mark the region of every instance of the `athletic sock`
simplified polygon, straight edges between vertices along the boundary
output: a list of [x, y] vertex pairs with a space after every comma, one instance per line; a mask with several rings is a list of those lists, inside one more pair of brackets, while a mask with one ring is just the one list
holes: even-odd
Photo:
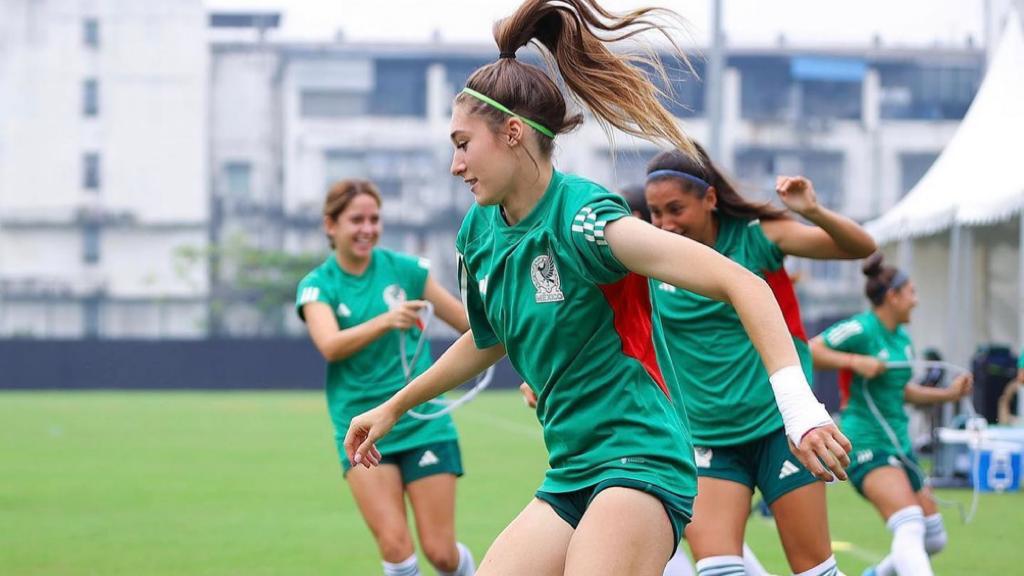
[[420, 576], [421, 574], [419, 570], [417, 557], [415, 553], [402, 562], [396, 563], [382, 562], [385, 576]]
[[924, 518], [925, 528], [925, 534], [924, 541], [926, 552], [931, 556], [940, 553], [945, 547], [948, 540], [948, 536], [944, 526], [941, 514], [937, 513]]
[[457, 568], [451, 572], [438, 571], [438, 576], [474, 576], [476, 567], [474, 559], [469, 549], [463, 544], [457, 541], [456, 546], [459, 553], [459, 562]]
[[920, 506], [909, 506], [894, 513], [887, 522], [888, 529], [893, 532], [892, 546], [890, 555], [895, 566], [896, 572], [902, 576], [929, 576], [933, 574], [924, 544], [925, 527], [923, 513]]
[[713, 556], [699, 560], [696, 564], [697, 572], [698, 576], [744, 576], [745, 572], [743, 558], [739, 556]]
[[795, 575], [796, 576], [835, 576], [839, 573], [834, 555], [818, 565], [808, 570]]

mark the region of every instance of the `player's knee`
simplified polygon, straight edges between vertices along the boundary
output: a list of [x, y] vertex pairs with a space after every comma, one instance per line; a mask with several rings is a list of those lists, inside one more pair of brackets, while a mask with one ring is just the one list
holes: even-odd
[[445, 572], [453, 572], [458, 568], [459, 562], [459, 553], [454, 543], [446, 539], [425, 539], [421, 538], [421, 544], [423, 552], [430, 564], [440, 571]]
[[382, 558], [388, 561], [397, 562], [406, 558], [414, 552], [413, 542], [407, 529], [400, 526], [394, 528], [375, 530], [375, 535]]

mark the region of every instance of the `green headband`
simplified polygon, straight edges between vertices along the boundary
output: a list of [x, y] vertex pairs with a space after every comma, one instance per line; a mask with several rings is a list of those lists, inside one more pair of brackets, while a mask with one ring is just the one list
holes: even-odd
[[510, 115], [519, 119], [539, 132], [551, 138], [555, 138], [555, 133], [538, 122], [531, 120], [513, 112], [505, 106], [493, 99], [481, 93], [466, 87], [461, 91], [470, 95], [500, 111]]

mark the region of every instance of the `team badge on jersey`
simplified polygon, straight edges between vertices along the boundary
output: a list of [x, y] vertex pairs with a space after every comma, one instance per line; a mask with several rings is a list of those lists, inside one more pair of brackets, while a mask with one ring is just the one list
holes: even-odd
[[406, 301], [406, 295], [404, 289], [397, 284], [391, 284], [384, 289], [383, 294], [383, 299], [389, 310], [391, 310], [397, 307]]
[[554, 259], [549, 255], [544, 254], [536, 257], [531, 264], [531, 278], [536, 290], [535, 299], [537, 303], [555, 302], [564, 300], [564, 296], [560, 288], [560, 277]]

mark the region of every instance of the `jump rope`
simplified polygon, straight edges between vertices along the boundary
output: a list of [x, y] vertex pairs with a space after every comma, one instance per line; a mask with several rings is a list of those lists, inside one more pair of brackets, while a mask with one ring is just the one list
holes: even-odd
[[[429, 400], [425, 403], [441, 407], [437, 410], [425, 413], [411, 409], [406, 413], [418, 420], [431, 420], [439, 418], [450, 413], [457, 408], [473, 400], [478, 394], [489, 386], [493, 378], [494, 366], [492, 365], [487, 370], [475, 377], [473, 387], [457, 399], [451, 400], [437, 398]], [[427, 342], [426, 333], [434, 318], [434, 307], [430, 302], [426, 302], [424, 308], [420, 313], [420, 320], [417, 324], [420, 332], [416, 347], [411, 358], [407, 357], [406, 339], [408, 335], [404, 331], [399, 334], [399, 350], [406, 386], [412, 381], [415, 368]]]
[[[968, 415], [966, 426], [969, 436], [968, 445], [973, 453], [971, 470], [973, 490], [970, 506], [966, 510], [963, 503], [942, 498], [933, 491], [932, 496], [939, 505], [956, 508], [963, 524], [969, 524], [973, 519], [977, 510], [980, 493], [980, 450], [983, 432], [987, 424], [983, 418], [979, 418], [971, 401], [961, 403], [965, 407]], [[866, 402], [877, 422], [884, 431], [901, 462], [905, 467], [914, 471], [922, 480], [925, 486], [931, 487], [931, 478], [908, 455], [903, 449], [897, 435], [881, 413], [869, 391], [866, 379], [861, 385]], [[946, 371], [945, 380], [950, 382], [962, 374], [970, 374], [969, 370], [949, 362], [930, 360], [913, 360], [911, 361], [897, 361], [884, 363], [887, 369], [909, 368], [913, 371], [938, 368]]]

